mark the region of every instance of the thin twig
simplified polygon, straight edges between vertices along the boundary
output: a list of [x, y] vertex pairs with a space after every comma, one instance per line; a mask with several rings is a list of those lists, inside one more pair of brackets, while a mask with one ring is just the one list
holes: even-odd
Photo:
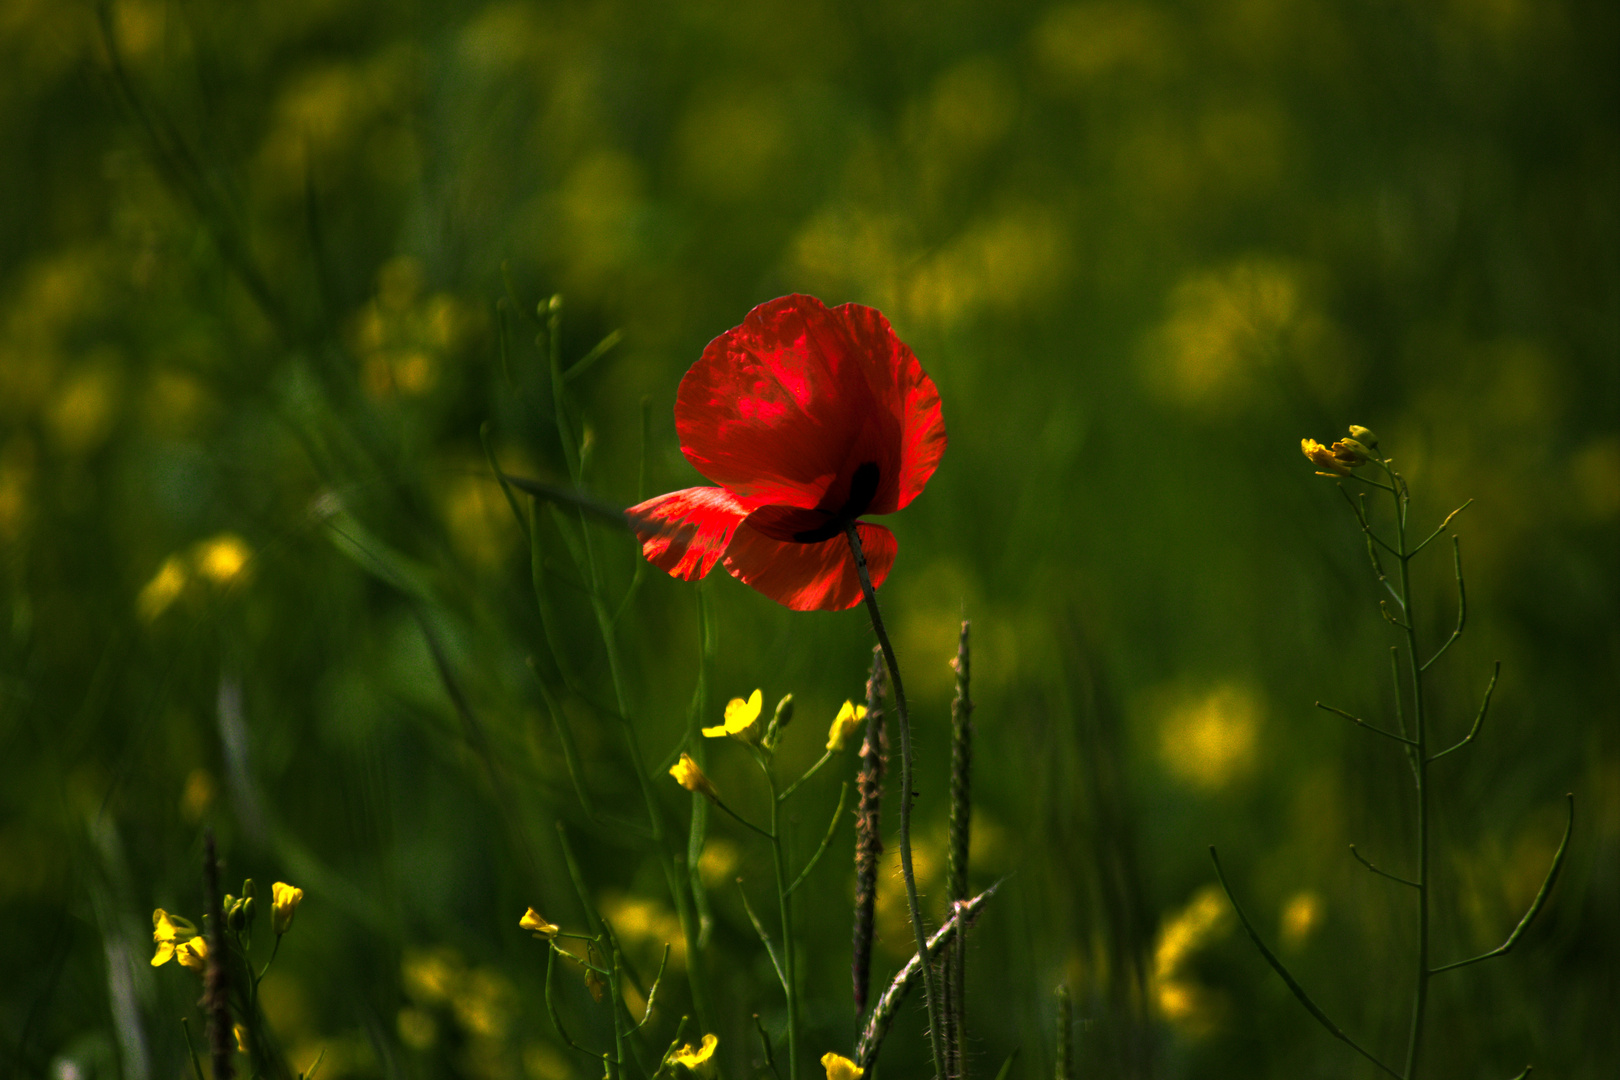
[[768, 1032], [766, 1031], [758, 1013], [753, 1013], [752, 1018], [760, 1038], [766, 1065], [777, 1080], [782, 1080], [776, 1066]]
[[1469, 499], [1463, 504], [1451, 512], [1447, 516], [1430, 536], [1416, 546], [1410, 553], [1414, 556], [1420, 552], [1434, 539], [1446, 532], [1452, 520], [1472, 503], [1473, 499]]
[[1345, 1033], [1324, 1013], [1271, 950], [1264, 943], [1237, 902], [1224, 876], [1216, 849], [1212, 844], [1209, 849], [1219, 881], [1248, 935], [1264, 958], [1284, 981], [1294, 995], [1314, 1018], [1331, 1034], [1345, 1043], [1390, 1076], [1403, 1080], [1399, 1074], [1357, 1043]]
[[1378, 875], [1401, 884], [1414, 888], [1419, 888], [1418, 883], [1379, 868], [1361, 855], [1355, 844], [1350, 844], [1349, 849], [1352, 856], [1368, 870]]
[[1565, 830], [1543, 884], [1523, 917], [1504, 943], [1497, 948], [1483, 954], [1430, 969], [1430, 975], [1467, 966], [1505, 954], [1513, 948], [1540, 912], [1556, 880], [1565, 857], [1573, 826], [1574, 806], [1573, 793], [1566, 793], [1567, 817]]
[[1371, 732], [1408, 746], [1416, 746], [1415, 741], [1402, 735], [1375, 726], [1343, 710], [1322, 703], [1318, 700], [1315, 704], [1317, 708], [1336, 714]]
[[1460, 556], [1460, 539], [1454, 536], [1453, 538], [1455, 572], [1458, 596], [1458, 614], [1456, 626], [1448, 638], [1429, 659], [1422, 664], [1421, 670], [1426, 670], [1442, 657], [1450, 647], [1463, 633], [1466, 623], [1467, 609], [1466, 594]]
[[743, 878], [736, 879], [746, 914], [765, 947], [770, 960], [781, 984], [786, 993], [789, 984], [781, 961], [767, 931], [749, 903], [743, 884]]
[[1456, 743], [1428, 758], [1431, 763], [1469, 744], [1478, 734], [1489, 708], [1493, 693], [1500, 674], [1501, 662], [1495, 661], [1492, 677], [1487, 687], [1480, 709], [1468, 734]]
[[805, 881], [827, 850], [836, 833], [846, 806], [850, 785], [845, 781], [841, 786], [839, 801], [824, 839], [805, 866], [786, 891], [789, 896]]

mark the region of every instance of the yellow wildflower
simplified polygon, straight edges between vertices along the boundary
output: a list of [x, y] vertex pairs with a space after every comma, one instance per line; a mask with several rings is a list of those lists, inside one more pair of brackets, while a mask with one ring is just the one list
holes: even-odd
[[1346, 450], [1341, 456], [1342, 443], [1335, 443], [1333, 448], [1326, 447], [1315, 440], [1306, 438], [1301, 440], [1302, 453], [1325, 475], [1335, 475], [1348, 476], [1352, 467], [1362, 463]]
[[865, 705], [857, 706], [847, 699], [832, 723], [826, 748], [830, 751], [842, 751], [849, 736], [853, 734], [866, 717], [867, 711]]
[[154, 930], [153, 939], [157, 947], [151, 966], [160, 966], [172, 959], [178, 959], [183, 966], [200, 971], [206, 966], [207, 944], [193, 923], [182, 917], [169, 915], [164, 909], [155, 909], [153, 915]]
[[244, 1054], [249, 1054], [248, 1035], [248, 1030], [242, 1023], [233, 1024], [233, 1032], [238, 1052]]
[[683, 752], [675, 765], [670, 768], [669, 773], [680, 785], [689, 791], [700, 793], [714, 801], [718, 801], [718, 793], [713, 784], [697, 764], [687, 753]]
[[740, 698], [734, 698], [727, 705], [722, 725], [702, 729], [702, 734], [707, 737], [722, 737], [728, 735], [741, 735], [748, 739], [746, 733], [754, 725], [762, 711], [762, 691], [757, 688], [746, 701]]
[[833, 1052], [829, 1052], [821, 1057], [821, 1063], [826, 1070], [827, 1080], [860, 1080], [864, 1073], [864, 1069], [858, 1066], [851, 1060]]
[[718, 1042], [717, 1037], [713, 1033], [704, 1035], [700, 1047], [696, 1048], [688, 1044], [683, 1046], [669, 1055], [670, 1062], [684, 1066], [695, 1075], [706, 1079], [715, 1076], [716, 1066], [712, 1059]]
[[295, 913], [302, 899], [303, 893], [301, 888], [294, 887], [283, 882], [275, 882], [272, 887], [272, 928], [278, 936], [285, 934], [290, 928]]
[[552, 939], [559, 931], [559, 927], [546, 921], [535, 909], [530, 906], [520, 921], [520, 927], [534, 932], [536, 938]]

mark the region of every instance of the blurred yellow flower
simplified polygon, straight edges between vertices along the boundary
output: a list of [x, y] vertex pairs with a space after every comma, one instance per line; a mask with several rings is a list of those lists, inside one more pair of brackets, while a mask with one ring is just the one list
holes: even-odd
[[534, 932], [537, 938], [551, 939], [559, 932], [559, 927], [546, 921], [535, 909], [530, 906], [520, 921], [520, 927]]
[[201, 972], [206, 966], [207, 948], [206, 939], [201, 936], [193, 923], [181, 917], [169, 915], [164, 909], [156, 909], [153, 913], [154, 932], [153, 939], [158, 946], [150, 964], [156, 968], [176, 958], [183, 966]]
[[137, 600], [137, 612], [144, 621], [153, 621], [166, 610], [183, 591], [188, 577], [184, 561], [179, 555], [172, 555], [163, 564], [157, 573], [142, 589]]
[[740, 698], [733, 698], [726, 707], [723, 725], [703, 728], [701, 733], [708, 738], [742, 734], [754, 725], [762, 711], [762, 690], [756, 689], [746, 701]]
[[294, 887], [283, 882], [275, 882], [272, 887], [272, 928], [278, 936], [285, 934], [290, 928], [296, 911], [302, 899], [303, 893], [301, 888]]
[[712, 1059], [718, 1042], [717, 1036], [711, 1033], [704, 1035], [700, 1047], [696, 1048], [688, 1044], [670, 1054], [668, 1061], [684, 1066], [695, 1075], [706, 1079], [715, 1076], [716, 1066]]
[[202, 575], [219, 585], [228, 584], [244, 570], [251, 556], [251, 550], [241, 538], [231, 533], [224, 533], [200, 543], [194, 553], [195, 565]]
[[697, 764], [688, 754], [683, 752], [675, 765], [670, 768], [669, 773], [681, 786], [692, 792], [700, 793], [712, 800], [718, 801], [718, 793], [713, 784]]
[[233, 1026], [233, 1033], [238, 1053], [249, 1054], [248, 1035], [248, 1029], [242, 1024], [238, 1023]]
[[850, 700], [846, 700], [832, 723], [826, 748], [830, 751], [842, 751], [845, 747], [846, 741], [856, 730], [863, 721], [867, 713], [867, 709], [864, 705], [856, 706]]
[[864, 1073], [864, 1069], [856, 1065], [855, 1062], [834, 1052], [827, 1052], [820, 1060], [826, 1071], [827, 1080], [860, 1080]]

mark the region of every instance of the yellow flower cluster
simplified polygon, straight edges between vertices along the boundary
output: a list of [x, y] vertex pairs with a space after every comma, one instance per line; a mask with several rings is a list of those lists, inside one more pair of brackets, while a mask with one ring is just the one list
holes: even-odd
[[1348, 437], [1335, 442], [1330, 446], [1325, 446], [1313, 439], [1301, 439], [1302, 453], [1318, 467], [1320, 475], [1351, 476], [1351, 470], [1363, 464], [1379, 460], [1374, 453], [1377, 447], [1377, 437], [1368, 429], [1358, 425], [1350, 425]]

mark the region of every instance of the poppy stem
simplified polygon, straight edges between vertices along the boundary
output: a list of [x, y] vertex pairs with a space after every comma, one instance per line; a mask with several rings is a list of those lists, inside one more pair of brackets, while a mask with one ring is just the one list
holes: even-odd
[[927, 937], [921, 915], [912, 857], [910, 834], [910, 813], [913, 796], [912, 783], [913, 759], [910, 736], [909, 714], [900, 673], [880, 612], [856, 525], [853, 521], [845, 525], [845, 534], [853, 554], [862, 591], [872, 624], [887, 665], [894, 693], [901, 743], [902, 764], [900, 818], [900, 846], [902, 870], [924, 987], [925, 999], [929, 1022], [929, 1035], [936, 1079], [945, 1080], [944, 1058], [941, 1040], [942, 1026], [932, 967], [928, 962]]

